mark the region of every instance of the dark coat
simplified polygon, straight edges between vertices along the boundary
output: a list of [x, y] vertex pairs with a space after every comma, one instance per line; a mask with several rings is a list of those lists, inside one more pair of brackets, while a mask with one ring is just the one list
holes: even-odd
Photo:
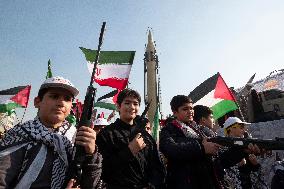
[[196, 138], [186, 137], [180, 128], [176, 127], [172, 122], [170, 122], [162, 129], [160, 137], [160, 148], [161, 152], [165, 155], [168, 161], [167, 170], [167, 188], [188, 189], [213, 189], [222, 188], [222, 180], [223, 172], [224, 168], [229, 167], [239, 162], [246, 154], [240, 149], [235, 149], [229, 150], [217, 157], [213, 161], [213, 157], [205, 154], [204, 147], [203, 147], [201, 138]]
[[163, 187], [165, 180], [165, 169], [161, 161], [157, 148], [155, 140], [143, 129], [139, 130], [146, 144], [146, 147], [140, 151], [134, 156], [128, 147], [129, 142], [134, 138], [137, 133], [137, 125], [130, 125], [125, 123], [118, 118], [114, 123], [104, 128], [98, 135], [96, 140], [99, 150], [103, 157], [103, 168], [102, 177], [108, 188], [143, 188], [150, 185], [154, 188], [159, 188]]

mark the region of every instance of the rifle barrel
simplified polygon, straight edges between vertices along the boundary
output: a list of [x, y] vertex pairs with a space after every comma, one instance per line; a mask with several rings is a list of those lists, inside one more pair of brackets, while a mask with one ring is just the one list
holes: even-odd
[[93, 83], [93, 79], [95, 75], [96, 69], [99, 59], [99, 57], [100, 53], [103, 40], [104, 33], [106, 25], [106, 22], [103, 22], [103, 23], [100, 34], [98, 48], [95, 60], [93, 69], [90, 83], [90, 87]]

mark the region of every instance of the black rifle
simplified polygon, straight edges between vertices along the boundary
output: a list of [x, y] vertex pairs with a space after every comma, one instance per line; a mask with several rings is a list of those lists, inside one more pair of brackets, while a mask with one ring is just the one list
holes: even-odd
[[242, 147], [246, 148], [250, 143], [252, 144], [256, 144], [259, 148], [269, 150], [284, 150], [284, 138], [277, 138], [276, 136], [275, 140], [271, 139], [266, 139], [248, 138], [244, 138], [230, 137], [226, 137], [216, 136], [218, 137], [209, 138], [207, 141], [213, 142], [221, 145], [224, 146], [230, 147], [235, 146]]
[[[86, 126], [90, 127], [91, 126], [92, 116], [92, 112], [94, 103], [94, 99], [96, 94], [96, 90], [93, 86], [93, 79], [95, 75], [96, 69], [99, 59], [100, 51], [103, 39], [103, 37], [105, 29], [106, 22], [103, 22], [103, 24], [101, 30], [99, 39], [99, 43], [97, 52], [92, 73], [90, 84], [87, 89], [87, 90], [84, 101], [83, 109], [79, 123], [78, 128], [82, 126]], [[76, 182], [76, 184], [81, 186], [81, 188], [91, 188], [88, 186], [86, 186], [90, 183], [81, 183], [82, 169], [86, 156], [86, 153], [84, 147], [79, 145], [75, 145], [75, 154], [71, 165], [72, 171], [72, 178], [75, 178]]]
[[144, 130], [146, 126], [149, 121], [146, 117], [146, 115], [150, 107], [150, 106], [151, 101], [150, 103], [148, 103], [141, 115], [142, 116], [136, 116], [134, 120], [134, 121], [136, 124], [136, 125], [135, 129], [131, 132], [130, 139], [131, 140], [133, 140], [137, 134], [142, 132]]

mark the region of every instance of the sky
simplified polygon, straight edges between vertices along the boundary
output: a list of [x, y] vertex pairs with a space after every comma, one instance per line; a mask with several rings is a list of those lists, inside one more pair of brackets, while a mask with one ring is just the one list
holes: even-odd
[[[163, 114], [168, 116], [171, 112], [169, 103], [172, 97], [178, 94], [187, 95], [202, 82], [219, 71], [228, 85], [237, 88], [245, 85], [249, 78], [256, 72], [255, 81], [267, 77], [272, 70], [284, 69], [284, 1], [280, 0], [164, 0], [145, 0], [141, 1], [127, 0], [33, 0], [12, 0], [8, 1], [0, 0], [0, 90], [2, 90], [21, 85], [32, 85], [29, 104], [25, 116], [23, 110], [16, 110], [20, 120], [24, 114], [24, 120], [32, 119], [37, 112], [33, 106], [33, 100], [46, 76], [48, 59], [51, 59], [53, 75], [62, 76], [71, 80], [80, 91], [79, 99], [83, 101], [90, 77], [84, 56], [79, 47], [97, 49], [99, 35], [102, 23], [106, 21], [106, 30], [103, 43], [102, 50], [136, 51], [134, 61], [130, 75], [130, 87], [138, 91], [143, 98], [144, 86], [143, 61], [148, 28], [151, 28], [159, 58], [161, 85], [162, 109]], [[111, 91], [111, 87], [102, 87], [97, 85], [97, 98]]]

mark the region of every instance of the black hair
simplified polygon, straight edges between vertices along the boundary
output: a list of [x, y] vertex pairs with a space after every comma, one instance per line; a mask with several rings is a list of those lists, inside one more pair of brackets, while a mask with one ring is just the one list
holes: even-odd
[[40, 89], [38, 92], [38, 96], [40, 100], [41, 102], [44, 96], [48, 91], [48, 88], [42, 88], [44, 89]]
[[171, 109], [173, 112], [179, 110], [177, 109], [187, 103], [192, 103], [191, 97], [190, 99], [188, 96], [182, 95], [176, 95], [178, 96], [174, 96], [172, 99], [170, 103]]
[[209, 118], [207, 117], [211, 114], [213, 114], [213, 112], [209, 107], [201, 105], [197, 105], [193, 107], [194, 111], [194, 118], [193, 116], [194, 121], [198, 124], [200, 124], [200, 120], [203, 118], [201, 117], [205, 118]]
[[141, 97], [139, 93], [136, 91], [132, 89], [127, 88], [127, 89], [122, 90], [118, 95], [117, 100], [117, 104], [120, 106], [123, 101], [126, 97], [132, 97], [137, 99], [139, 103], [140, 106], [141, 101]]

